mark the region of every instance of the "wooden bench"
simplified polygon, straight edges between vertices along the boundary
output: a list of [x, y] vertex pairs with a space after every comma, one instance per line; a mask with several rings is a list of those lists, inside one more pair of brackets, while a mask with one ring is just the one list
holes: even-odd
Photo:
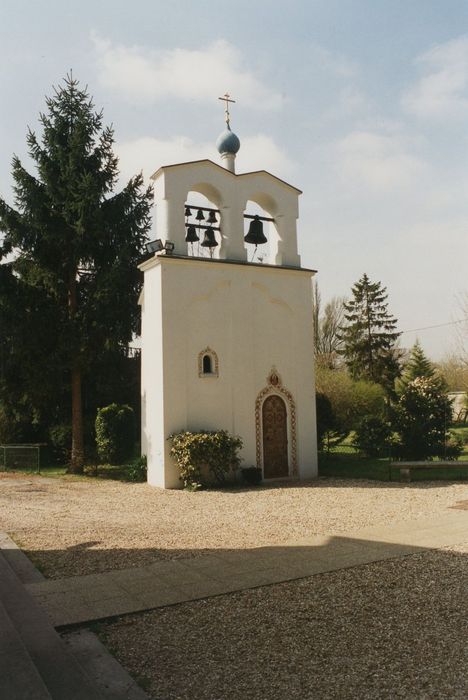
[[397, 468], [400, 472], [400, 481], [411, 482], [411, 474], [413, 470], [420, 470], [437, 469], [441, 470], [446, 469], [468, 469], [468, 461], [448, 461], [434, 461], [426, 462], [420, 461], [392, 462], [390, 465], [390, 480], [392, 480], [392, 470]]

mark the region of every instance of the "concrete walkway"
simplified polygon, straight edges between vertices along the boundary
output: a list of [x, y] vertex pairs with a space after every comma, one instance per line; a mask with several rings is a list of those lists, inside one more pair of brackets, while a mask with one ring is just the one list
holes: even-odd
[[44, 579], [27, 558], [4, 533], [0, 533], [0, 699], [5, 700], [150, 700], [147, 696], [90, 631], [83, 630], [61, 637], [55, 630], [47, 614], [25, 588], [27, 582], [40, 582]]
[[95, 684], [88, 678], [55, 631], [45, 613], [23, 587], [0, 551], [0, 696], [6, 700], [45, 700], [53, 698], [57, 700], [103, 700], [103, 696]]
[[107, 573], [28, 583], [26, 588], [48, 614], [55, 627], [85, 622], [185, 602], [319, 574], [464, 542], [468, 541], [468, 510], [452, 510], [445, 515], [436, 519], [405, 522], [395, 525], [380, 526], [354, 532], [347, 536], [313, 536], [282, 546], [220, 552], [194, 558], [160, 561], [144, 567], [113, 571]]

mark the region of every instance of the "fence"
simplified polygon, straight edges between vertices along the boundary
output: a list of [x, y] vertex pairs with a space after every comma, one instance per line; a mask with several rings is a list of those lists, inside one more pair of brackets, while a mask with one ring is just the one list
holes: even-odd
[[0, 470], [3, 471], [21, 469], [26, 469], [35, 470], [38, 474], [40, 471], [40, 454], [41, 444], [8, 444], [6, 445], [0, 445]]

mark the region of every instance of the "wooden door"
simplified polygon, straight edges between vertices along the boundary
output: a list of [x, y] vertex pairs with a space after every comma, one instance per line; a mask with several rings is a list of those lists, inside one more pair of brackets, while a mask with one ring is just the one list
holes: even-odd
[[262, 411], [263, 439], [263, 456], [264, 478], [274, 478], [285, 477], [289, 475], [288, 456], [287, 431], [287, 414], [285, 402], [280, 396], [273, 395], [266, 398], [263, 404]]

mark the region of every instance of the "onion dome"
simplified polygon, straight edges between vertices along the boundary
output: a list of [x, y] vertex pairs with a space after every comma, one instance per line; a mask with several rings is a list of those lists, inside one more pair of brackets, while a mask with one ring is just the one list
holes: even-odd
[[226, 129], [221, 133], [216, 142], [216, 146], [219, 153], [222, 154], [226, 153], [234, 155], [239, 151], [240, 147], [240, 141], [236, 134], [232, 132], [228, 124]]

